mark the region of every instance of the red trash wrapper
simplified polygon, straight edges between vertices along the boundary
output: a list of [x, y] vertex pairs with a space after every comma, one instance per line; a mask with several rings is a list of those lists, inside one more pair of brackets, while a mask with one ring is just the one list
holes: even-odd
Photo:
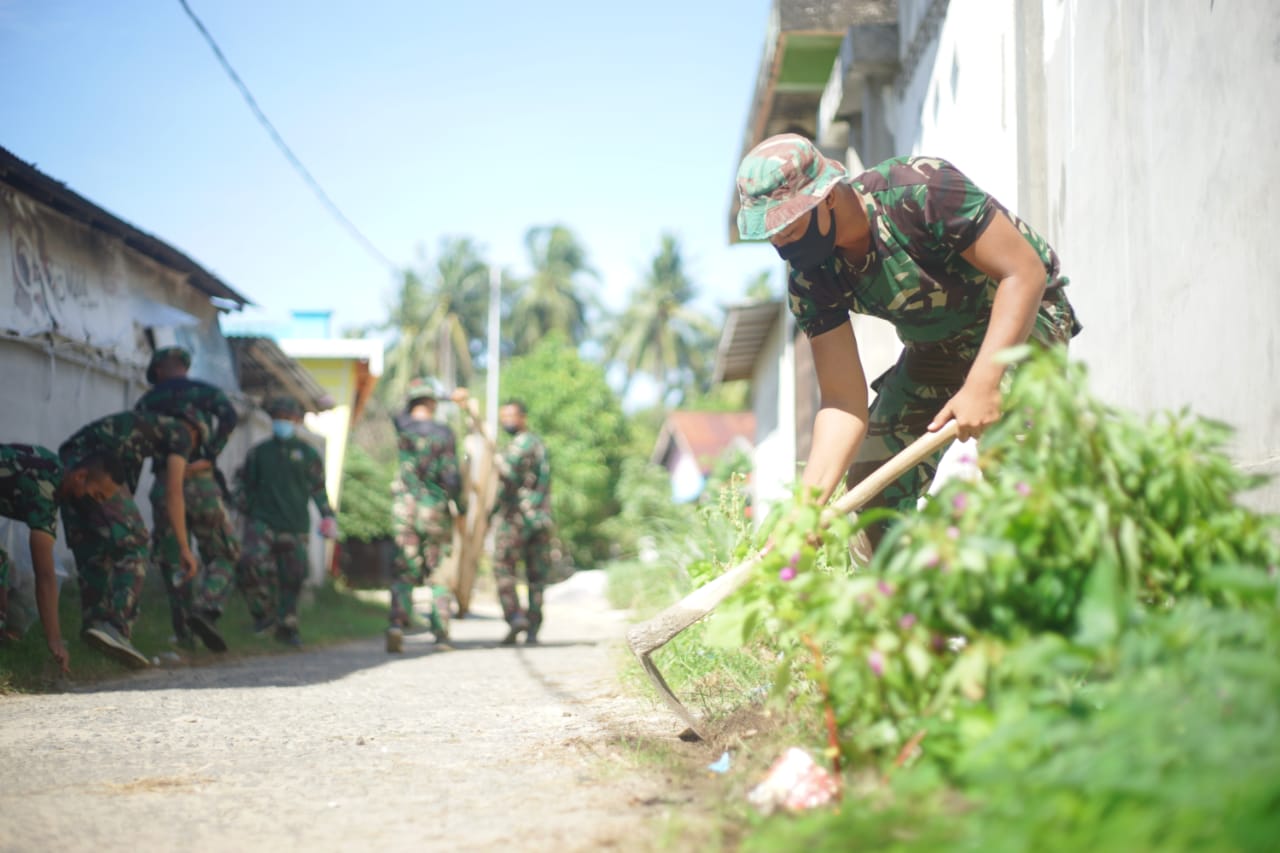
[[831, 802], [838, 795], [838, 783], [834, 776], [817, 764], [806, 751], [793, 746], [774, 762], [763, 780], [748, 793], [748, 801], [764, 814], [770, 814], [781, 808], [793, 813], [817, 807]]

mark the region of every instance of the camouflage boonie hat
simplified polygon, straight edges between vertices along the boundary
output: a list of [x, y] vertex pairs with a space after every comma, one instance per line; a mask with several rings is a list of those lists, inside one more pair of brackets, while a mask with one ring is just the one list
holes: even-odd
[[796, 134], [780, 134], [764, 140], [744, 157], [737, 174], [737, 186], [741, 202], [737, 222], [740, 237], [744, 240], [764, 240], [785, 228], [817, 205], [847, 173], [842, 165], [822, 155], [812, 142]]
[[305, 414], [303, 406], [291, 397], [277, 396], [267, 400], [264, 405], [265, 410], [270, 416], [280, 415], [286, 417], [292, 417], [301, 418]]
[[175, 346], [158, 348], [153, 354], [146, 371], [146, 381], [153, 386], [156, 382], [156, 372], [159, 365], [170, 359], [176, 359], [182, 362], [186, 368], [190, 368], [192, 361], [190, 352], [184, 348]]
[[436, 379], [432, 377], [419, 377], [410, 381], [406, 389], [405, 396], [406, 405], [416, 400], [423, 399], [430, 399], [437, 400], [442, 399], [446, 396], [442, 384]]

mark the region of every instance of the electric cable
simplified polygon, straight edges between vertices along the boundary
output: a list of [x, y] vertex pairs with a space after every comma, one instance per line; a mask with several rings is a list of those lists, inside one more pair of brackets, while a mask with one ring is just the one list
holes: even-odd
[[231, 65], [213, 37], [185, 0], [178, 0], [185, 12], [206, 41], [221, 65], [240, 92], [254, 115], [283, 154], [323, 204], [356, 241], [371, 255], [398, 276], [403, 271], [377, 248], [343, 212], [325, 191], [288, 145], [260, 107], [246, 85]]

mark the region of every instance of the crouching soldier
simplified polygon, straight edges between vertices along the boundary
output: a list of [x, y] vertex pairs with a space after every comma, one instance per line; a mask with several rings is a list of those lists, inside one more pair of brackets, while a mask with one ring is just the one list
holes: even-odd
[[[65, 675], [69, 672], [69, 656], [62, 639], [58, 610], [59, 587], [53, 557], [59, 504], [72, 499], [85, 499], [100, 502], [114, 496], [123, 477], [118, 466], [103, 456], [84, 457], [73, 470], [65, 470], [58, 456], [44, 447], [21, 444], [0, 445], [0, 515], [26, 524], [29, 529], [28, 545], [35, 578], [36, 603], [49, 652]], [[11, 562], [6, 552], [0, 548], [0, 635], [7, 635], [7, 594]]]
[[178, 418], [150, 412], [123, 412], [89, 423], [59, 447], [59, 456], [65, 469], [76, 470], [94, 458], [104, 458], [119, 467], [123, 488], [99, 502], [88, 496], [70, 499], [61, 505], [61, 514], [77, 568], [82, 610], [82, 635], [92, 647], [132, 668], [145, 668], [150, 661], [130, 643], [131, 630], [138, 613], [138, 601], [150, 556], [148, 533], [133, 497], [145, 458], [164, 458], [168, 493], [164, 515], [178, 534], [179, 560], [185, 581], [194, 577], [198, 566], [187, 542], [186, 515], [182, 485], [188, 457], [207, 434], [208, 427], [194, 410], [184, 410]]
[[[387, 652], [400, 652], [403, 647], [403, 630], [409, 626], [413, 589], [428, 581], [451, 545], [454, 518], [466, 515], [466, 502], [462, 492], [455, 437], [450, 427], [435, 420], [437, 401], [444, 394], [435, 379], [417, 379], [410, 383], [405, 411], [394, 419], [399, 453], [399, 475], [392, 483], [395, 538], [399, 551], [391, 587], [390, 623], [386, 637]], [[449, 599], [448, 590], [439, 584], [432, 587], [431, 629], [438, 645], [448, 642]]]
[[337, 524], [326, 495], [323, 460], [318, 452], [296, 435], [297, 424], [302, 420], [303, 408], [291, 398], [278, 398], [268, 401], [265, 409], [272, 419], [273, 437], [252, 448], [238, 477], [237, 494], [246, 520], [239, 567], [239, 580], [258, 634], [274, 626], [276, 640], [295, 646], [301, 645], [297, 612], [298, 600], [307, 572], [310, 520], [307, 503], [313, 500], [321, 515], [320, 534], [329, 539], [337, 536]]
[[196, 409], [213, 427], [207, 440], [194, 450], [187, 465], [183, 486], [188, 530], [198, 544], [203, 570], [193, 583], [180, 583], [179, 551], [177, 538], [163, 511], [167, 501], [163, 459], [155, 458], [152, 469], [157, 473], [150, 494], [154, 523], [152, 544], [153, 558], [159, 569], [168, 593], [172, 624], [178, 644], [192, 649], [195, 635], [213, 652], [224, 652], [228, 645], [215, 627], [233, 585], [240, 546], [225, 508], [216, 460], [238, 422], [233, 404], [218, 387], [186, 377], [192, 360], [187, 349], [166, 346], [154, 352], [146, 375], [153, 388], [139, 399], [134, 409], [165, 414], [188, 408]]

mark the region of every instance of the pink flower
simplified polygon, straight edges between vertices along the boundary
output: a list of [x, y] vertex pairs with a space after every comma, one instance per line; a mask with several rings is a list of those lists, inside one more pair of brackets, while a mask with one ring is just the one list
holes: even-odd
[[930, 551], [923, 563], [925, 568], [935, 568], [940, 564], [941, 558], [937, 551]]
[[885, 664], [885, 660], [883, 654], [877, 650], [872, 649], [867, 656], [868, 665], [877, 677], [882, 677]]
[[899, 621], [899, 627], [903, 630], [909, 630], [917, 623], [917, 617], [913, 614], [909, 613], [902, 616]]
[[1025, 497], [1029, 496], [1031, 492], [1031, 488], [1029, 484], [1025, 482], [1018, 482], [1015, 487], [1016, 490], [1020, 496]]
[[877, 583], [877, 590], [883, 595], [887, 597], [892, 596], [895, 591], [893, 586], [885, 581], [882, 580]]
[[960, 534], [959, 528], [953, 525], [947, 528], [946, 535], [951, 539], [958, 539]]
[[965, 511], [968, 504], [968, 498], [967, 493], [959, 492], [952, 498], [952, 506], [956, 513], [962, 513]]
[[797, 574], [796, 569], [791, 566], [787, 566], [780, 570], [779, 575], [780, 580], [787, 582], [793, 580]]

